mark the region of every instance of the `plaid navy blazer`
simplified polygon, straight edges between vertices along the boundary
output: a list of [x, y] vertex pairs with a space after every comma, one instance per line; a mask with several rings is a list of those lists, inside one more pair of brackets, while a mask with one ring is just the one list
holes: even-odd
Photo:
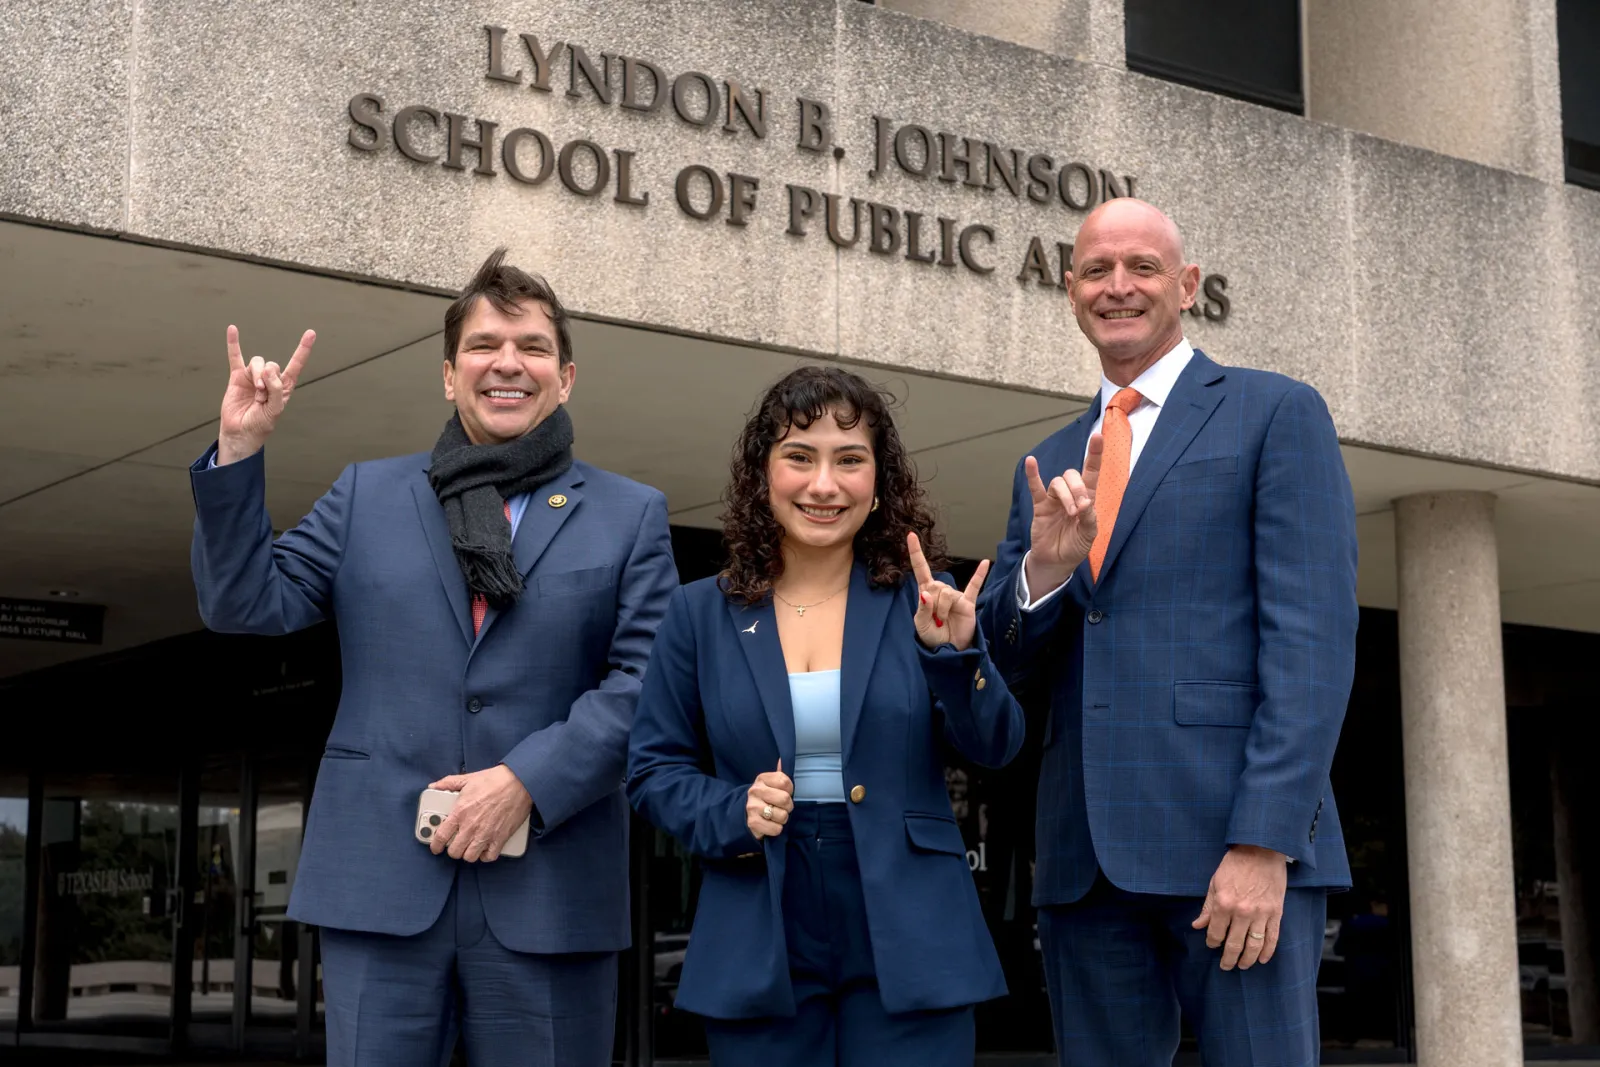
[[435, 777], [505, 764], [533, 798], [533, 841], [523, 856], [478, 865], [477, 881], [489, 929], [504, 947], [523, 953], [613, 952], [629, 945], [628, 808], [621, 788], [630, 729], [653, 637], [676, 587], [665, 497], [659, 491], [580, 462], [540, 488], [517, 527], [511, 550], [526, 589], [515, 605], [489, 609], [479, 633], [473, 630], [470, 598], [442, 508], [427, 479], [429, 453], [351, 464], [300, 523], [275, 540], [265, 501], [265, 453], [211, 469], [212, 449], [190, 469], [196, 513], [192, 566], [203, 620], [215, 631], [276, 635], [335, 620], [343, 668], [339, 706], [317, 775], [288, 916], [312, 925], [401, 936], [421, 934], [438, 920], [455, 882], [459, 862], [433, 853], [413, 837], [419, 793]]
[[[1085, 895], [1100, 869], [1118, 887], [1140, 893], [1202, 896], [1228, 845], [1256, 844], [1291, 856], [1289, 886], [1349, 887], [1349, 869], [1328, 776], [1351, 687], [1357, 625], [1354, 503], [1331, 417], [1316, 390], [1278, 374], [1218, 366], [1197, 350], [1174, 387], [1131, 476], [1097, 584], [1083, 563], [1062, 592], [1030, 613], [1017, 605], [1018, 572], [1029, 544], [1033, 502], [1019, 463], [1007, 531], [979, 611], [995, 661], [1015, 690], [1043, 688], [1049, 695], [1037, 813], [1036, 906], [1069, 903]], [[1080, 467], [1099, 401], [1078, 419], [1040, 444], [1034, 453], [1044, 474]]]

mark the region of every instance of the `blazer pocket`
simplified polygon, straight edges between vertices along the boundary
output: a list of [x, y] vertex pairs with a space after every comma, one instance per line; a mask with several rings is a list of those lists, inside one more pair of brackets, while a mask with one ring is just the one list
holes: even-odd
[[538, 576], [537, 587], [540, 596], [554, 596], [571, 595], [611, 588], [613, 584], [613, 566], [606, 565], [600, 567]]
[[1260, 700], [1259, 688], [1252, 683], [1236, 682], [1180, 681], [1173, 684], [1174, 719], [1178, 725], [1201, 725], [1235, 727], [1249, 727]]
[[356, 749], [334, 745], [327, 745], [323, 754], [323, 759], [358, 760], [367, 760], [371, 758], [369, 753]]
[[1237, 473], [1239, 457], [1235, 455], [1229, 455], [1202, 457], [1184, 460], [1173, 465], [1163, 480], [1167, 482], [1231, 476]]
[[966, 857], [967, 850], [958, 826], [953, 817], [916, 813], [906, 813], [904, 819], [908, 838], [914, 848], [926, 851], [944, 853]]

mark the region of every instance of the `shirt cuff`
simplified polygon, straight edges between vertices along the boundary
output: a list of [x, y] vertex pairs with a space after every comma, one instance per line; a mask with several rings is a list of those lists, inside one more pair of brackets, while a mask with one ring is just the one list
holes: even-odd
[[1019, 608], [1026, 612], [1033, 611], [1047, 603], [1070, 584], [1071, 576], [1059, 586], [1041, 596], [1036, 600], [1032, 599], [1026, 577], [1026, 565], [1031, 551], [1024, 555], [1021, 566], [1019, 567], [1016, 593]]

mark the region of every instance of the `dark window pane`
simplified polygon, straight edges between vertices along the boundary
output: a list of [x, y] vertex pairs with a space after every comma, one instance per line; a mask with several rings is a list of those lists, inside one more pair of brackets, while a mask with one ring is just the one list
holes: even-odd
[[0, 1030], [14, 1028], [18, 1014], [20, 975], [24, 921], [24, 867], [28, 806], [26, 779], [18, 775], [15, 779], [0, 779]]
[[1378, 1058], [1375, 1050], [1400, 1048], [1407, 1037], [1401, 997], [1408, 966], [1406, 955], [1408, 890], [1406, 880], [1405, 825], [1397, 618], [1395, 613], [1362, 608], [1358, 631], [1355, 679], [1331, 774], [1351, 870], [1352, 890], [1327, 896], [1327, 922], [1317, 988], [1323, 1050], [1328, 1053]]
[[1563, 129], [1567, 181], [1600, 189], [1600, 5], [1591, 0], [1558, 0], [1557, 7]]
[[1295, 113], [1303, 113], [1299, 0], [1215, 0], [1201, 5], [1189, 0], [1127, 0], [1125, 7], [1126, 62], [1131, 70]]
[[172, 887], [176, 885], [177, 779], [151, 775], [79, 773], [46, 779], [44, 788], [33, 1021], [39, 1030], [162, 1038], [168, 1036], [172, 1004]]

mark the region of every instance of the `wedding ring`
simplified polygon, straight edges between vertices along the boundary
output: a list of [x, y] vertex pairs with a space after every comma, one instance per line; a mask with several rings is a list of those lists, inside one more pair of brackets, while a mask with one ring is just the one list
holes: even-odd
[[772, 821], [773, 815], [773, 807], [769, 804], [762, 809], [761, 815], [764, 820]]
[[1264, 933], [1253, 931], [1248, 931], [1248, 937], [1254, 940], [1264, 940]]

